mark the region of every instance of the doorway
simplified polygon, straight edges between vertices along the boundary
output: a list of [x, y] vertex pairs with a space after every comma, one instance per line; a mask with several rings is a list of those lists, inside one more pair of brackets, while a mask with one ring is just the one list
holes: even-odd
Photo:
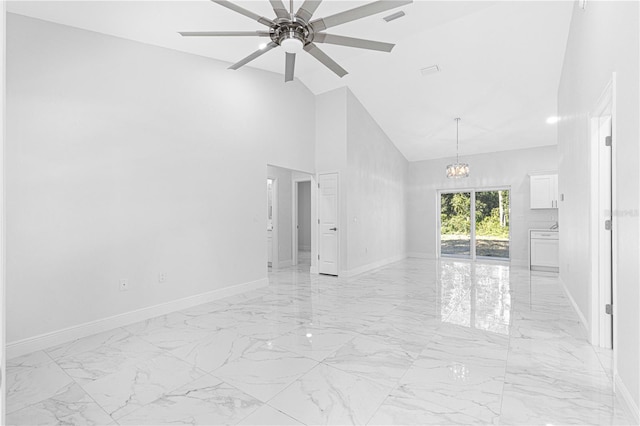
[[293, 204], [294, 208], [293, 217], [295, 218], [293, 231], [294, 253], [293, 265], [298, 265], [299, 269], [310, 270], [311, 264], [311, 179], [303, 180], [294, 179], [294, 199]]
[[[267, 165], [267, 201], [266, 206], [267, 218], [266, 222], [267, 236], [267, 264], [270, 271], [282, 270], [288, 268], [302, 268], [299, 272], [310, 272], [311, 268], [316, 267], [318, 262], [314, 262], [312, 253], [317, 234], [311, 226], [312, 221], [317, 218], [313, 211], [313, 197], [317, 195], [314, 190], [314, 178], [310, 173], [302, 172], [277, 166]], [[305, 265], [298, 265], [300, 256], [303, 260]], [[299, 247], [303, 250], [301, 257], [298, 251]]]
[[277, 251], [278, 244], [277, 221], [277, 200], [276, 179], [272, 177], [268, 177], [267, 180], [267, 255], [267, 266], [270, 268], [278, 268], [278, 260]]
[[615, 270], [613, 266], [615, 262], [615, 218], [613, 218], [615, 186], [613, 173], [614, 167], [614, 159], [613, 150], [615, 146], [613, 139], [615, 120], [614, 98], [615, 90], [615, 74], [605, 89], [591, 115], [590, 121], [591, 157], [591, 229], [592, 266], [591, 275], [592, 286], [591, 333], [590, 339], [592, 344], [609, 349], [615, 348]]
[[439, 191], [439, 252], [441, 257], [454, 257], [470, 259], [474, 260], [478, 258], [483, 259], [510, 260], [510, 228], [509, 224], [510, 202], [510, 190], [506, 188], [491, 188], [454, 191]]

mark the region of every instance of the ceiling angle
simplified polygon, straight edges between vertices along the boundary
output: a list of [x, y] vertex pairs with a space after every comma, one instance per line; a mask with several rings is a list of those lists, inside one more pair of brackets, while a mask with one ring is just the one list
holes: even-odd
[[310, 20], [323, 0], [306, 0], [294, 14], [293, 0], [290, 0], [289, 11], [281, 0], [269, 0], [276, 16], [272, 19], [260, 16], [227, 0], [210, 0], [215, 3], [258, 22], [269, 28], [262, 31], [206, 31], [178, 32], [184, 37], [268, 37], [272, 41], [229, 67], [235, 70], [275, 48], [280, 47], [285, 51], [285, 82], [293, 81], [296, 55], [305, 51], [341, 78], [348, 72], [321, 50], [316, 43], [323, 43], [379, 51], [390, 52], [395, 44], [324, 33], [326, 29], [412, 3], [413, 0], [379, 0], [322, 18]]

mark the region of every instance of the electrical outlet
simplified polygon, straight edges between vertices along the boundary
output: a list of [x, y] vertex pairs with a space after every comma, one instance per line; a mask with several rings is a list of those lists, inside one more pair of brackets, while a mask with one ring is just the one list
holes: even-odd
[[158, 283], [164, 283], [166, 280], [166, 273], [159, 273], [158, 276]]
[[129, 284], [128, 279], [120, 279], [119, 283], [119, 287], [120, 291], [128, 291], [129, 289]]

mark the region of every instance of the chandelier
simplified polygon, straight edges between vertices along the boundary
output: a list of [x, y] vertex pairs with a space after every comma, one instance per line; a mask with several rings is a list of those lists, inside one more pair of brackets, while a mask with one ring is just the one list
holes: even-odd
[[469, 176], [469, 165], [466, 163], [460, 163], [458, 154], [459, 138], [459, 130], [458, 130], [460, 118], [455, 118], [456, 124], [456, 162], [452, 164], [447, 165], [446, 172], [447, 178], [453, 178], [455, 179], [460, 178], [464, 178]]

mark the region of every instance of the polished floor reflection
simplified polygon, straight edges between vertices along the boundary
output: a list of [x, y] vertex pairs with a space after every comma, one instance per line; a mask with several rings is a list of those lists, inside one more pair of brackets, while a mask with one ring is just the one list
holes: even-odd
[[409, 259], [350, 279], [310, 275], [301, 266], [270, 272], [270, 287], [192, 308], [13, 359], [7, 362], [7, 424], [154, 424], [308, 424], [632, 424], [612, 392], [610, 351], [597, 351], [586, 342], [585, 332], [553, 274], [530, 274], [529, 270], [497, 264]]

